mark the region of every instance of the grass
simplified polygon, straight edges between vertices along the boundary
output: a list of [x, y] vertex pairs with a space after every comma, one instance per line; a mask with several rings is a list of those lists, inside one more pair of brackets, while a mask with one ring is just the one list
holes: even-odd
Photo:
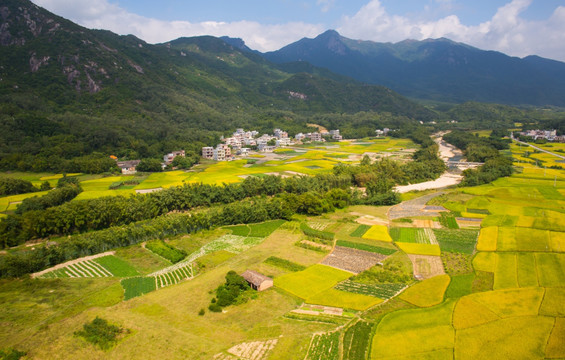
[[115, 277], [128, 277], [140, 275], [138, 271], [126, 261], [122, 259], [111, 255], [93, 259], [93, 261], [101, 265], [112, 273]]
[[229, 230], [230, 230], [233, 236], [234, 235], [239, 236], [246, 237], [249, 235], [250, 231], [250, 229], [248, 225], [236, 225], [234, 226], [230, 226], [223, 228]]
[[286, 270], [293, 272], [305, 270], [307, 268], [306, 267], [300, 264], [281, 258], [275, 256], [271, 256], [265, 260], [264, 263], [280, 268]]
[[116, 249], [115, 257], [123, 260], [134, 268], [139, 274], [133, 274], [130, 276], [142, 275], [151, 273], [169, 265], [169, 263], [164, 259], [151, 252], [144, 249], [139, 245], [135, 245], [127, 247]]
[[536, 263], [534, 254], [530, 253], [522, 252], [524, 253], [517, 253], [517, 273], [518, 283], [520, 287], [539, 286], [537, 277]]
[[517, 274], [516, 261], [516, 254], [512, 253], [497, 253], [498, 256], [495, 269], [494, 289], [513, 288], [517, 288], [518, 286]]
[[434, 229], [434, 234], [442, 252], [450, 252], [468, 254], [473, 254], [477, 240], [478, 230], [470, 230], [460, 229], [456, 230], [452, 229]]
[[302, 271], [286, 274], [274, 279], [274, 285], [288, 292], [301, 298], [305, 299], [329, 289], [336, 285], [339, 282], [348, 278], [353, 275], [348, 272], [323, 265], [317, 264]]
[[539, 284], [544, 287], [560, 287], [565, 286], [565, 254], [545, 253], [537, 253], [535, 254]]
[[497, 254], [490, 252], [481, 252], [477, 253], [473, 259], [472, 264], [475, 270], [486, 272], [494, 272], [496, 268]]
[[156, 285], [155, 278], [151, 277], [131, 277], [133, 278], [122, 279], [121, 284], [124, 289], [124, 300], [128, 300], [148, 293], [156, 290]]
[[422, 359], [453, 359], [453, 350], [455, 335], [455, 330], [449, 325], [416, 329], [411, 329], [400, 332], [377, 332], [373, 338], [371, 350], [371, 359], [392, 358], [403, 358], [409, 356]]
[[420, 307], [429, 307], [443, 302], [444, 294], [450, 282], [450, 277], [447, 275], [439, 275], [423, 281], [414, 285], [403, 292], [403, 293], [398, 296], [403, 300]]
[[518, 318], [501, 319], [474, 327], [457, 331], [455, 339], [455, 358], [460, 359], [474, 359], [483, 358], [487, 352], [488, 357], [494, 359], [500, 359], [504, 358], [509, 359], [543, 359], [545, 355], [544, 351], [554, 320], [549, 318], [539, 317], [522, 317]]
[[371, 227], [370, 225], [366, 225], [362, 224], [363, 225], [359, 225], [350, 235], [350, 236], [355, 237], [362, 237]]
[[305, 301], [310, 304], [315, 304], [357, 310], [365, 310], [382, 302], [384, 300], [371, 296], [369, 296], [356, 293], [352, 293], [347, 291], [341, 291], [336, 289], [330, 288], [305, 298]]
[[524, 288], [520, 289], [505, 289], [473, 294], [468, 297], [489, 308], [492, 312], [501, 317], [534, 316], [538, 314], [544, 294], [544, 288]]
[[371, 252], [386, 255], [390, 255], [396, 252], [396, 250], [377, 246], [370, 245], [362, 243], [358, 243], [345, 240], [337, 240], [336, 245], [339, 246], [351, 248]]
[[392, 239], [389, 234], [387, 226], [381, 225], [374, 225], [362, 235], [362, 238], [367, 239], [379, 241], [390, 242], [392, 242]]
[[486, 306], [474, 300], [471, 296], [466, 296], [459, 299], [453, 313], [453, 325], [456, 330], [470, 328], [501, 319], [501, 317], [496, 314]]
[[452, 317], [456, 304], [456, 300], [448, 300], [442, 304], [427, 308], [412, 309], [396, 311], [385, 316], [378, 325], [377, 332], [402, 332], [407, 330], [416, 329], [432, 328], [434, 327], [450, 325], [452, 324]]
[[273, 221], [262, 222], [264, 223], [249, 224], [250, 231], [247, 236], [256, 237], [266, 237], [270, 235], [282, 225], [287, 221], [284, 220], [271, 220]]
[[399, 242], [395, 244], [400, 248], [400, 249], [409, 254], [428, 255], [436, 256], [440, 256], [441, 254], [440, 246], [438, 245], [423, 244], [411, 243], [405, 243]]
[[554, 359], [557, 358], [565, 358], [565, 347], [563, 344], [563, 339], [565, 339], [565, 318], [557, 318], [556, 320], [546, 347], [545, 350], [545, 357]]
[[447, 298], [459, 298], [472, 293], [472, 286], [475, 278], [475, 274], [467, 274], [465, 275], [451, 276], [451, 281], [446, 291], [445, 296]]
[[151, 240], [146, 243], [146, 248], [156, 254], [168, 260], [173, 264], [178, 262], [184, 259], [187, 254], [183, 251], [176, 248], [164, 242], [163, 240], [158, 239], [156, 240]]
[[565, 288], [547, 288], [541, 305], [539, 311], [539, 315], [547, 316], [560, 317], [565, 317]]
[[498, 234], [498, 226], [492, 226], [490, 227], [483, 227], [480, 231], [477, 244], [477, 251], [496, 251], [497, 246]]

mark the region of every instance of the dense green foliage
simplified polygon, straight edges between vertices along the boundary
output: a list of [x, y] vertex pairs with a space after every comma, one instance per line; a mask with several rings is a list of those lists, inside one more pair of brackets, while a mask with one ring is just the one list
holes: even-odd
[[87, 341], [103, 349], [108, 349], [116, 343], [119, 335], [125, 331], [125, 330], [115, 325], [110, 324], [104, 319], [97, 317], [91, 322], [83, 324], [83, 329], [75, 332], [75, 335], [82, 337]]
[[158, 255], [172, 262], [172, 263], [176, 263], [184, 259], [187, 254], [184, 250], [178, 249], [166, 243], [162, 240], [158, 239], [159, 240], [154, 240], [146, 242], [146, 248]]
[[509, 140], [501, 139], [500, 134], [493, 132], [489, 138], [475, 136], [467, 132], [459, 131], [453, 131], [443, 136], [444, 140], [452, 144], [461, 149], [464, 149], [464, 153], [468, 161], [475, 162], [484, 162], [484, 164], [477, 169], [468, 169], [463, 172], [464, 178], [459, 186], [474, 186], [492, 182], [498, 178], [513, 174], [512, 159], [501, 154], [498, 150], [509, 149]]
[[210, 311], [216, 311], [218, 307], [220, 308], [240, 303], [247, 301], [247, 298], [243, 294], [250, 289], [248, 282], [241, 276], [232, 270], [225, 275], [225, 283], [219, 286], [216, 290], [216, 297], [212, 301], [209, 307]]
[[0, 359], [5, 360], [18, 360], [26, 355], [26, 353], [12, 348], [8, 349], [0, 349]]
[[36, 196], [24, 199], [20, 205], [19, 204], [15, 212], [17, 214], [22, 214], [29, 211], [36, 210], [44, 210], [48, 208], [60, 205], [72, 200], [82, 192], [82, 189], [80, 185], [64, 185], [66, 186], [59, 187], [49, 192], [45, 195], [41, 197]]
[[263, 54], [268, 59], [277, 63], [298, 62], [305, 62], [328, 69], [338, 74], [351, 77], [364, 83], [373, 84], [383, 84], [404, 95], [413, 98], [458, 103], [470, 100], [511, 104], [528, 104], [542, 106], [548, 105], [565, 106], [564, 94], [565, 86], [561, 80], [565, 67], [562, 63], [534, 56], [518, 59], [498, 52], [486, 51], [444, 38], [419, 41], [401, 41], [397, 43], [382, 43], [345, 38], [333, 30], [329, 30], [312, 39], [302, 39], [278, 50]]
[[333, 210], [333, 203], [342, 204], [336, 198], [335, 194], [351, 197], [347, 191], [330, 192], [325, 198], [307, 191], [327, 191], [333, 187], [345, 187], [349, 185], [348, 179], [330, 175], [283, 179], [274, 175], [261, 178], [249, 177], [241, 183], [223, 185], [186, 184], [145, 195], [135, 195], [128, 198], [118, 196], [71, 202], [43, 210], [29, 211], [19, 215], [11, 215], [0, 220], [0, 242], [5, 247], [13, 246], [29, 239], [58, 234], [66, 235], [81, 232], [104, 229], [109, 227], [152, 218], [173, 211], [187, 210], [201, 206], [208, 206], [219, 203], [224, 204], [259, 195], [274, 195], [287, 192], [287, 202], [293, 206], [292, 212], [316, 214]]
[[[187, 158], [172, 165], [187, 169], [197, 159], [202, 146], [217, 144], [220, 137], [239, 128], [256, 129], [261, 133], [271, 133], [276, 126], [295, 134], [309, 130], [307, 125], [314, 113], [343, 125], [346, 137], [355, 134], [373, 135], [376, 127], [391, 127], [437, 117], [433, 112], [383, 87], [358, 83], [343, 77], [328, 78], [317, 75], [284, 72], [255, 53], [245, 52], [217, 38], [207, 36], [177, 39], [166, 44], [152, 45], [132, 36], [119, 36], [108, 31], [88, 30], [36, 7], [27, 0], [6, 0], [6, 31], [14, 42], [0, 47], [3, 64], [0, 87], [0, 169], [7, 170], [97, 173], [118, 170], [109, 155], [114, 155], [121, 159], [161, 159], [164, 153], [181, 149], [186, 150]], [[306, 99], [291, 97], [291, 93], [302, 93]], [[36, 31], [30, 30], [27, 21], [33, 21]], [[34, 67], [29, 55], [40, 64]], [[40, 62], [44, 57], [50, 57], [50, 61]]]
[[35, 192], [39, 190], [29, 181], [21, 179], [5, 177], [1, 177], [0, 180], [0, 196], [14, 195], [19, 194]]

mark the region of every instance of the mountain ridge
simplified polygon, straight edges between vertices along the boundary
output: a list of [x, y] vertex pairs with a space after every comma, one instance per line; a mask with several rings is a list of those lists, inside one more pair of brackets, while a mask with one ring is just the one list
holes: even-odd
[[469, 101], [493, 102], [514, 105], [548, 105], [565, 106], [565, 63], [532, 55], [522, 59], [509, 56], [499, 52], [482, 50], [472, 46], [447, 39], [406, 40], [396, 43], [382, 43], [349, 39], [342, 36], [334, 30], [329, 30], [312, 39], [304, 38], [275, 51], [263, 53], [265, 58], [276, 63], [304, 61], [365, 83], [383, 85], [408, 97], [429, 100], [447, 101], [459, 103]]

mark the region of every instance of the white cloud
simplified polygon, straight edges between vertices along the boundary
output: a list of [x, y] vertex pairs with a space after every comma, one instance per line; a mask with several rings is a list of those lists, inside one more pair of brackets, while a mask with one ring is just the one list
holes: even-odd
[[[421, 20], [389, 14], [379, 0], [371, 0], [354, 15], [342, 18], [336, 29], [345, 36], [355, 39], [389, 42], [401, 41], [408, 38], [419, 40], [430, 38], [445, 37], [472, 45], [482, 49], [497, 50], [514, 56], [524, 56], [533, 54], [565, 61], [565, 6], [558, 6], [548, 19], [536, 21], [524, 19], [521, 15], [531, 4], [533, 0], [513, 0], [498, 9], [490, 20], [475, 26], [468, 26], [462, 23], [456, 15], [448, 15], [436, 20]], [[150, 43], [165, 42], [179, 37], [203, 35], [241, 37], [252, 48], [262, 51], [274, 50], [304, 37], [314, 37], [327, 29], [324, 25], [296, 22], [268, 25], [253, 21], [219, 22], [213, 21], [192, 23], [187, 21], [164, 21], [145, 17], [131, 13], [108, 0], [32, 0], [37, 4], [55, 13], [70, 19], [86, 27], [107, 29], [120, 34], [133, 34]], [[317, 4], [323, 12], [329, 10], [336, 0], [317, 0]], [[450, 0], [435, 0], [439, 5], [450, 6], [456, 2]]]
[[321, 6], [321, 11], [324, 12], [328, 12], [333, 6], [335, 2], [335, 0], [317, 0], [316, 4], [320, 6]]
[[[88, 28], [107, 29], [119, 34], [132, 34], [150, 43], [163, 43], [181, 37], [186, 37], [204, 35], [241, 37], [249, 47], [262, 51], [276, 50], [283, 46], [305, 37], [313, 37], [326, 30], [323, 25], [300, 22], [291, 22], [282, 24], [266, 25], [253, 21], [219, 22], [215, 21], [197, 22], [193, 23], [186, 21], [164, 21], [145, 17], [131, 13], [120, 7], [105, 0], [32, 0], [38, 5]], [[328, 5], [331, 1], [326, 0], [324, 6]]]
[[[429, 38], [447, 37], [455, 41], [463, 42], [483, 49], [496, 50], [515, 56], [524, 56], [533, 54], [565, 61], [565, 6], [557, 7], [549, 19], [538, 21], [524, 19], [521, 15], [531, 4], [533, 0], [514, 0], [499, 8], [490, 20], [475, 26], [464, 25], [456, 15], [450, 15], [434, 21], [419, 21], [404, 17], [389, 14], [379, 0], [372, 0], [351, 17], [344, 17], [338, 29], [344, 36], [359, 39], [388, 42], [395, 42], [410, 38], [418, 40]], [[444, 3], [450, 3], [446, 0], [438, 0]]]

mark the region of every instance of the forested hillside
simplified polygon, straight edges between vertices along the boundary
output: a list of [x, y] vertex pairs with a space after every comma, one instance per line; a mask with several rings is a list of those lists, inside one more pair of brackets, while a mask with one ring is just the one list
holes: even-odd
[[401, 122], [430, 121], [436, 114], [383, 87], [365, 85], [337, 76], [331, 79], [315, 75], [295, 74], [283, 71], [256, 54], [235, 47], [218, 38], [210, 37], [183, 38], [163, 44], [151, 45], [133, 36], [119, 36], [107, 31], [89, 30], [48, 12], [28, 1], [10, 0], [3, 2], [2, 14], [5, 25], [2, 29], [0, 52], [2, 60], [0, 90], [0, 166], [3, 170], [100, 172], [109, 169], [113, 163], [101, 160], [112, 154], [122, 159], [160, 158], [163, 153], [180, 148], [196, 153], [203, 144], [215, 144], [219, 137], [239, 127], [254, 128], [262, 132], [271, 132], [274, 127], [281, 127], [292, 133], [306, 130], [309, 117], [315, 114], [342, 114], [355, 117], [356, 112], [368, 112], [372, 128], [379, 126], [396, 126]]

